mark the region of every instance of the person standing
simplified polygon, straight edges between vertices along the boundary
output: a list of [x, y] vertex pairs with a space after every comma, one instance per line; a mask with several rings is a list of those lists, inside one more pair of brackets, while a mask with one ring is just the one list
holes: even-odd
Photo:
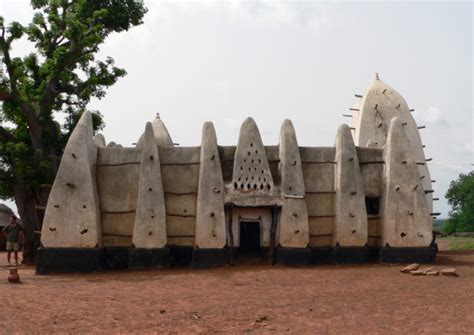
[[18, 223], [15, 215], [10, 216], [10, 224], [4, 227], [3, 232], [7, 239], [7, 245], [6, 245], [8, 265], [11, 266], [11, 253], [13, 250], [16, 266], [19, 266], [18, 259], [18, 253], [20, 246], [19, 240], [20, 236], [24, 231], [24, 229], [22, 225]]

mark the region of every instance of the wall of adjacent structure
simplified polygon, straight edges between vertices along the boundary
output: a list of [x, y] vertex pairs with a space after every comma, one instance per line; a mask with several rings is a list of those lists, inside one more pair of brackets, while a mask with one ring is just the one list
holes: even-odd
[[[380, 148], [371, 148], [357, 147], [357, 150], [359, 161], [360, 170], [364, 187], [365, 197], [378, 198], [381, 207], [382, 201], [382, 197], [384, 189], [384, 160], [383, 156], [384, 150]], [[368, 245], [375, 247], [379, 241], [381, 232], [380, 229], [380, 212], [379, 214], [369, 215], [367, 216], [368, 222]]]
[[167, 231], [168, 245], [185, 246], [194, 246], [196, 215], [196, 209], [199, 177], [200, 155], [200, 147], [160, 147], [159, 152], [161, 163], [161, 169], [165, 199]]
[[300, 147], [300, 152], [306, 192], [305, 198], [307, 205], [309, 228], [309, 246], [314, 247], [328, 246], [331, 244], [332, 230], [335, 215], [334, 206], [334, 199], [335, 195], [334, 182], [335, 163], [334, 159], [335, 151], [335, 147]]
[[[131, 246], [137, 201], [141, 155], [141, 149], [133, 148], [112, 148], [100, 147], [98, 151], [96, 168], [99, 203], [100, 207], [104, 246]], [[168, 245], [193, 246], [194, 241], [200, 157], [200, 147], [160, 147], [159, 151], [166, 209], [166, 217]], [[334, 187], [335, 169], [335, 147], [300, 147], [300, 152], [305, 188], [305, 199], [308, 211], [309, 233], [309, 247], [331, 246], [334, 222], [336, 214], [334, 201], [336, 192]], [[365, 196], [376, 198], [382, 197], [384, 184], [383, 175], [383, 149], [358, 147], [357, 151]], [[234, 146], [220, 146], [219, 151], [225, 183], [231, 182], [235, 150]], [[380, 233], [378, 229], [380, 222], [380, 215], [368, 215], [368, 246], [376, 246]], [[278, 170], [279, 159], [278, 154], [278, 146], [266, 146], [265, 148], [274, 180], [280, 181]], [[271, 218], [266, 214], [262, 231], [267, 231]], [[238, 246], [238, 231], [234, 231], [234, 246]], [[234, 221], [238, 222], [239, 211], [234, 212]], [[268, 237], [262, 240], [264, 246], [268, 246]], [[237, 223], [233, 229], [239, 229]]]
[[[134, 148], [99, 148], [97, 167], [97, 181], [104, 240], [104, 246], [131, 246], [137, 201], [141, 156], [141, 150]], [[192, 246], [194, 242], [194, 235], [199, 172], [200, 147], [160, 147], [159, 151], [165, 199], [168, 245], [185, 245]]]
[[101, 147], [98, 151], [98, 155], [96, 168], [98, 192], [103, 234], [103, 242], [104, 246], [131, 246], [135, 217], [140, 174], [141, 150], [133, 148], [113, 148]]

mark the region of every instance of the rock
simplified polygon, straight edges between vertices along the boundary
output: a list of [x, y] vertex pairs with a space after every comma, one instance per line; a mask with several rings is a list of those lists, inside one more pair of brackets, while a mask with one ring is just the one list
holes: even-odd
[[413, 270], [409, 272], [413, 275], [425, 275], [425, 272], [422, 270]]
[[431, 276], [435, 276], [439, 274], [439, 271], [435, 270], [431, 270], [431, 271], [426, 272], [426, 275]]
[[431, 266], [430, 268], [425, 268], [419, 269], [419, 271], [423, 271], [425, 275], [426, 273], [427, 275], [427, 273], [434, 270]]
[[420, 266], [418, 263], [415, 263], [411, 264], [407, 266], [400, 270], [403, 273], [410, 273], [411, 271], [418, 270]]
[[260, 322], [264, 321], [268, 319], [266, 316], [261, 316], [263, 317], [259, 317], [257, 320], [256, 318], [256, 322]]
[[441, 269], [441, 274], [444, 276], [457, 276], [455, 277], [459, 276], [456, 271], [456, 269], [452, 268]]

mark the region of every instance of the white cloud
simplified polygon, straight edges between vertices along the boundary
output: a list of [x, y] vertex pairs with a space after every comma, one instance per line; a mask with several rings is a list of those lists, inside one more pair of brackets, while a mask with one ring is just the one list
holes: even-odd
[[320, 2], [306, 1], [284, 1], [262, 0], [257, 1], [235, 0], [223, 1], [201, 0], [177, 0], [173, 1], [149, 0], [144, 3], [150, 10], [148, 15], [152, 15], [154, 18], [167, 19], [177, 15], [198, 15], [203, 12], [208, 12], [217, 11], [221, 14], [227, 15], [231, 20], [243, 20], [254, 23], [294, 25], [315, 31], [327, 26], [330, 21], [329, 7]]
[[427, 126], [444, 127], [449, 127], [451, 126], [450, 122], [443, 112], [438, 108], [436, 107], [431, 106], [425, 110], [419, 111], [421, 112], [417, 115], [420, 122]]

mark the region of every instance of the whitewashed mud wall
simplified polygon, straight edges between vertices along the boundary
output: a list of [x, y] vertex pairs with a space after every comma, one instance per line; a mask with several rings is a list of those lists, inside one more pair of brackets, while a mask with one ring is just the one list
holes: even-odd
[[430, 247], [432, 240], [432, 213], [431, 183], [417, 126], [403, 98], [377, 78], [353, 110], [352, 127], [343, 124], [338, 130], [333, 147], [299, 147], [293, 124], [288, 120], [283, 121], [278, 145], [264, 147], [257, 124], [251, 117], [242, 123], [237, 146], [219, 146], [213, 124], [207, 121], [203, 126], [201, 147], [175, 147], [167, 130], [160, 118], [148, 123], [135, 148], [125, 148], [111, 142], [107, 146], [103, 135], [93, 137], [91, 115], [85, 112], [69, 139], [46, 209], [41, 241], [45, 248], [121, 248], [161, 249], [174, 246], [211, 251], [240, 246], [239, 223], [243, 219], [259, 221], [261, 226], [261, 247], [271, 247], [274, 239], [274, 247], [293, 250], [331, 248], [381, 248]]

